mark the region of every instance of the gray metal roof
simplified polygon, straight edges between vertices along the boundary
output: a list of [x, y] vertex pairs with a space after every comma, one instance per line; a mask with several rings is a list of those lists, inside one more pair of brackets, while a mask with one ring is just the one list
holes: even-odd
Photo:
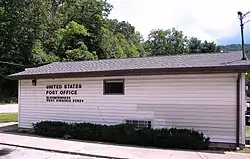
[[242, 56], [241, 52], [230, 52], [228, 53], [217, 53], [195, 54], [182, 55], [170, 56], [161, 56], [133, 58], [109, 59], [104, 60], [88, 61], [64, 62], [56, 62], [39, 67], [26, 69], [25, 71], [10, 75], [9, 77], [22, 76], [42, 75], [49, 74], [72, 73], [97, 72], [108, 71], [134, 70], [153, 69], [158, 69], [165, 68], [163, 69], [194, 68], [221, 67], [230, 66], [245, 66], [250, 67], [250, 60], [241, 60]]

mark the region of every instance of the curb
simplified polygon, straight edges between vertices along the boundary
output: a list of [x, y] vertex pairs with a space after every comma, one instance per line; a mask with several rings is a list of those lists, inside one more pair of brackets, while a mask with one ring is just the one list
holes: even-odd
[[38, 150], [53, 152], [60, 153], [68, 154], [77, 155], [84, 156], [93, 157], [100, 158], [115, 159], [129, 159], [127, 158], [123, 158], [115, 157], [100, 155], [87, 154], [87, 153], [74, 152], [59, 150], [55, 150], [43, 148], [32, 147], [30, 146], [25, 146], [14, 144], [0, 143], [1, 145], [12, 146], [18, 147], [31, 149]]

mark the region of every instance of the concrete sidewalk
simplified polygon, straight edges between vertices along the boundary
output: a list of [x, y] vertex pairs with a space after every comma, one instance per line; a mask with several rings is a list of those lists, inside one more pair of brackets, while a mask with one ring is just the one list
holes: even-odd
[[0, 144], [16, 146], [28, 148], [33, 148], [43, 150], [47, 150], [51, 151], [69, 153], [81, 155], [100, 157], [112, 158], [135, 159], [205, 159], [203, 158], [210, 159], [249, 159], [250, 155], [246, 154], [227, 152], [215, 153], [217, 152], [203, 152], [189, 151], [171, 150], [167, 150], [147, 148], [141, 148], [125, 146], [119, 146], [106, 144], [90, 143], [86, 142], [70, 141], [66, 140], [45, 138], [20, 135], [3, 133], [0, 133]]

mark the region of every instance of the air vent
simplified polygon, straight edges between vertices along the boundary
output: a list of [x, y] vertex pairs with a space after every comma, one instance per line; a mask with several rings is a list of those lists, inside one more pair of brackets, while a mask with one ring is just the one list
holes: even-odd
[[133, 126], [138, 129], [147, 128], [151, 128], [151, 121], [145, 120], [126, 120], [126, 124], [132, 125]]

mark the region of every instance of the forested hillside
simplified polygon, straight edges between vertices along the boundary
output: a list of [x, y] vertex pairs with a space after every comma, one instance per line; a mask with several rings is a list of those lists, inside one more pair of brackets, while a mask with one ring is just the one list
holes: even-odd
[[119, 21], [116, 19], [110, 19], [109, 15], [113, 8], [112, 5], [103, 0], [7, 0], [0, 0], [0, 80], [0, 101], [5, 101], [12, 97], [17, 97], [17, 82], [5, 79], [6, 75], [14, 73], [24, 69], [28, 65], [48, 63], [56, 61], [67, 61], [90, 60], [113, 58], [138, 57], [146, 56], [169, 55], [179, 54], [216, 52], [220, 52], [220, 47], [213, 42], [202, 41], [197, 38], [185, 36], [182, 31], [176, 30], [175, 28], [157, 29], [152, 30], [145, 40], [137, 29], [129, 23], [124, 21]]
[[[223, 45], [219, 46], [222, 52], [223, 51], [227, 52], [230, 51], [241, 51], [242, 49], [242, 45], [240, 44], [231, 44], [229, 45]], [[245, 51], [246, 55], [250, 60], [250, 44], [245, 44]]]
[[[241, 51], [242, 49], [241, 45], [242, 46], [241, 44], [231, 44], [229, 45], [221, 45], [220, 48], [221, 50], [226, 51]], [[250, 51], [250, 44], [245, 44], [245, 49], [246, 51]]]

